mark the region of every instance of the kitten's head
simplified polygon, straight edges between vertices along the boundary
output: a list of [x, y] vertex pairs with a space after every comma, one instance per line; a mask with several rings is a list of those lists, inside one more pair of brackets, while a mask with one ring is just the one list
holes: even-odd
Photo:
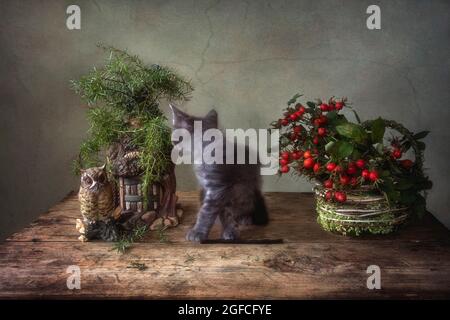
[[97, 192], [103, 188], [108, 182], [107, 173], [105, 169], [106, 165], [99, 167], [93, 167], [86, 169], [81, 169], [81, 186], [83, 189], [87, 189], [91, 192]]
[[169, 105], [172, 111], [173, 123], [173, 129], [185, 129], [192, 133], [194, 132], [194, 121], [202, 121], [202, 130], [205, 131], [209, 129], [216, 128], [218, 127], [217, 112], [213, 109], [207, 113], [205, 117], [200, 117], [192, 116], [180, 110], [170, 103]]

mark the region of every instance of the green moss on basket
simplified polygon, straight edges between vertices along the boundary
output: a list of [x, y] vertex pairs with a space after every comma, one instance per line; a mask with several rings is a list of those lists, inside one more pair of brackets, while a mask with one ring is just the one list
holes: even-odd
[[[318, 214], [317, 220], [324, 230], [332, 232], [336, 232], [344, 235], [357, 236], [364, 234], [387, 234], [393, 232], [396, 228], [396, 216], [394, 212], [386, 212], [375, 216], [371, 216], [366, 218], [358, 216], [353, 217], [349, 215], [345, 215], [337, 214], [335, 210], [346, 208], [341, 205], [339, 207], [325, 202], [322, 197], [316, 197], [316, 210]], [[381, 203], [375, 203], [373, 204], [366, 205], [366, 209], [384, 210], [387, 207]], [[356, 207], [349, 205], [346, 207], [354, 209]], [[367, 219], [367, 223], [363, 221]]]

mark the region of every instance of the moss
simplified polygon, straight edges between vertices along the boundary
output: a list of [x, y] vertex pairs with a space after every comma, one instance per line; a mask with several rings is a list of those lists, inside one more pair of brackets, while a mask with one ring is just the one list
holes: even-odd
[[[398, 208], [390, 208], [385, 200], [365, 205], [360, 205], [327, 203], [321, 196], [316, 196], [316, 210], [318, 214], [317, 220], [323, 229], [330, 232], [334, 232], [350, 236], [358, 236], [366, 234], [372, 234], [377, 235], [384, 234], [388, 234], [395, 231], [398, 225], [405, 220], [400, 215], [404, 215], [404, 211], [393, 211]], [[336, 209], [354, 209], [361, 208], [368, 209], [383, 211], [376, 215], [367, 216], [355, 215], [345, 215], [337, 212]]]

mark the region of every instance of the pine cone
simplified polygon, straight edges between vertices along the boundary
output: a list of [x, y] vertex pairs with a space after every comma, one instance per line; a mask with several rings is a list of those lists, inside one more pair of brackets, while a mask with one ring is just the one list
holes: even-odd
[[114, 164], [112, 170], [113, 174], [119, 176], [135, 176], [139, 175], [142, 171], [139, 165], [139, 159], [137, 158], [127, 158], [123, 157], [118, 159], [114, 162]]
[[134, 176], [138, 175], [142, 173], [139, 163], [139, 152], [134, 144], [130, 136], [124, 136], [119, 142], [115, 143], [110, 147], [109, 152], [109, 157], [111, 161], [112, 167], [112, 173], [116, 176]]

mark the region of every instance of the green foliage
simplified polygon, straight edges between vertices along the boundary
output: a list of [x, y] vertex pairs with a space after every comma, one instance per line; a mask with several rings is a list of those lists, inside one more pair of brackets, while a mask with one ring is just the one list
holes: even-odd
[[144, 151], [140, 157], [140, 166], [144, 168], [143, 185], [143, 190], [147, 190], [153, 181], [157, 181], [161, 179], [162, 175], [170, 164], [170, 151], [172, 147], [171, 140], [170, 141], [171, 132], [170, 128], [165, 124], [165, 120], [161, 116], [148, 121], [143, 124], [143, 128], [136, 133], [136, 145], [140, 145]]
[[296, 102], [298, 98], [302, 96], [302, 95], [297, 93], [297, 94], [294, 95], [287, 103], [287, 105], [290, 105]]
[[[422, 215], [426, 209], [425, 192], [432, 187], [432, 183], [423, 171], [423, 157], [425, 144], [422, 140], [428, 135], [428, 131], [413, 133], [397, 122], [380, 118], [373, 120], [362, 122], [354, 109], [349, 107], [345, 98], [337, 100], [333, 97], [328, 101], [328, 105], [320, 106], [325, 103], [318, 99], [317, 102], [306, 101], [304, 111], [300, 111], [301, 104], [298, 93], [290, 100], [288, 106], [283, 113], [284, 118], [272, 123], [273, 128], [281, 129], [280, 142], [280, 151], [291, 153], [286, 171], [305, 176], [322, 184], [326, 180], [331, 180], [333, 185], [332, 192], [337, 191], [345, 192], [361, 187], [373, 187], [386, 196], [391, 205], [407, 206], [418, 216]], [[311, 154], [314, 166], [305, 167], [303, 158], [293, 158], [294, 151], [303, 154], [307, 151]], [[352, 110], [358, 123], [351, 122], [339, 111], [343, 106]], [[380, 176], [372, 180], [361, 175], [363, 169]], [[331, 162], [339, 166], [340, 172], [326, 170], [326, 165]], [[363, 160], [363, 167], [355, 168], [355, 160]], [[410, 150], [414, 155], [414, 160], [402, 158], [411, 154]], [[392, 138], [386, 137], [387, 128], [392, 132]], [[400, 156], [394, 157], [394, 150], [400, 152]], [[348, 180], [353, 178], [353, 182], [345, 182], [342, 176]], [[335, 107], [339, 102], [340, 108]], [[349, 174], [349, 167], [353, 167]]]
[[123, 234], [118, 241], [115, 242], [112, 250], [116, 250], [117, 252], [122, 254], [126, 252], [134, 243], [143, 239], [147, 231], [147, 226], [145, 225], [143, 226], [139, 226], [134, 229], [133, 230], [130, 234]]
[[341, 140], [337, 141], [332, 141], [328, 143], [325, 147], [326, 149], [334, 159], [340, 160], [350, 156], [353, 152], [354, 148], [354, 145], [344, 140]]
[[161, 111], [159, 109], [159, 101], [162, 99], [173, 100], [183, 100], [188, 98], [193, 89], [189, 81], [185, 80], [169, 68], [164, 66], [156, 65], [146, 66], [137, 56], [133, 56], [122, 50], [111, 47], [100, 46], [110, 54], [104, 66], [100, 69], [94, 68], [86, 75], [82, 77], [77, 81], [72, 81], [72, 85], [75, 91], [80, 94], [85, 101], [91, 106], [105, 105], [126, 110], [127, 113], [132, 116], [139, 116], [143, 114], [151, 117], [162, 116]]
[[166, 232], [166, 231], [168, 227], [162, 224], [161, 225], [157, 230], [157, 234], [159, 241], [159, 242], [164, 243], [169, 243], [170, 241]]
[[379, 118], [372, 122], [371, 129], [371, 139], [373, 144], [378, 143], [382, 143], [385, 132], [385, 124], [383, 119]]
[[127, 128], [123, 120], [124, 118], [124, 111], [118, 108], [114, 108], [109, 106], [90, 108], [87, 111], [87, 118], [91, 126], [88, 131], [89, 137], [83, 141], [80, 147], [79, 159], [75, 162], [75, 173], [78, 173], [82, 167], [89, 167], [97, 165], [102, 162], [99, 157], [99, 152], [105, 147], [118, 140], [121, 135]]
[[367, 139], [367, 134], [366, 132], [360, 125], [348, 122], [347, 122], [340, 124], [335, 127], [336, 131], [342, 136], [353, 140], [354, 142], [359, 143], [364, 143]]
[[[72, 81], [72, 87], [88, 104], [87, 116], [90, 126], [87, 137], [80, 147], [79, 156], [74, 165], [74, 172], [79, 173], [79, 169], [101, 164], [105, 162], [103, 154], [111, 144], [118, 141], [126, 135], [131, 138], [137, 148], [141, 151], [140, 164], [144, 173], [144, 189], [160, 178], [170, 163], [170, 130], [159, 107], [160, 99], [180, 101], [188, 99], [193, 89], [190, 82], [181, 77], [168, 67], [157, 65], [146, 66], [137, 56], [130, 55], [125, 51], [110, 47], [99, 46], [109, 53], [103, 68], [94, 68], [86, 75], [76, 81]], [[133, 124], [134, 120], [138, 125]]]

